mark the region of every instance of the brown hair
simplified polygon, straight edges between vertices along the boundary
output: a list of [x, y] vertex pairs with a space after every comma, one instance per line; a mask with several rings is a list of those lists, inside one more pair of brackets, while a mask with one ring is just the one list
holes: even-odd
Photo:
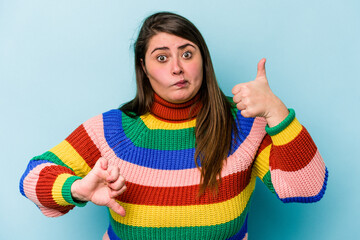
[[[203, 78], [202, 85], [199, 91], [203, 106], [197, 116], [195, 132], [196, 142], [196, 149], [194, 159], [197, 166], [201, 172], [201, 186], [199, 191], [199, 195], [203, 194], [206, 188], [217, 191], [218, 187], [217, 177], [221, 178], [220, 174], [223, 165], [223, 161], [231, 150], [232, 130], [236, 131], [231, 104], [218, 86], [209, 52], [206, 43], [198, 29], [187, 19], [179, 15], [168, 12], [160, 12], [152, 15], [145, 19], [141, 28], [134, 47], [135, 55], [135, 64], [137, 91], [135, 98], [121, 107], [120, 110], [132, 117], [139, 116], [149, 112], [153, 101], [154, 92], [146, 75], [143, 70], [141, 61], [145, 61], [145, 54], [147, 50], [149, 40], [158, 33], [163, 32], [175, 35], [188, 40], [196, 44], [200, 49], [203, 61]], [[200, 160], [201, 168], [199, 166], [197, 160]]]

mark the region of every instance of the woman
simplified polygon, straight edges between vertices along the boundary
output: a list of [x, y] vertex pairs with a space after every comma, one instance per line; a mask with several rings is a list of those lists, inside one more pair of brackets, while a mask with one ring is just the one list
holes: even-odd
[[325, 165], [314, 143], [305, 128], [298, 122], [292, 109], [288, 110], [281, 100], [274, 95], [269, 87], [265, 72], [265, 59], [260, 60], [255, 81], [236, 85], [232, 91], [234, 96], [232, 101], [224, 95], [217, 84], [209, 52], [202, 36], [193, 24], [186, 19], [173, 13], [161, 12], [148, 17], [144, 22], [135, 45], [135, 62], [137, 86], [137, 96], [117, 110], [112, 110], [90, 119], [80, 126], [64, 141], [49, 151], [31, 160], [20, 182], [20, 192], [36, 203], [44, 214], [51, 217], [63, 215], [75, 206], [84, 206], [88, 201], [110, 207], [110, 225], [103, 239], [247, 239], [247, 218], [250, 199], [255, 187], [255, 180], [258, 176], [282, 202], [314, 202], [320, 200], [326, 188], [327, 172]]

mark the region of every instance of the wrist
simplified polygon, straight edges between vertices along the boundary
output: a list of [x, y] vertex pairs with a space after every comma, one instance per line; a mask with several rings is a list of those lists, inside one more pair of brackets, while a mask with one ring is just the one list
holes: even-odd
[[71, 186], [71, 195], [74, 200], [80, 202], [86, 202], [88, 201], [86, 197], [81, 194], [79, 190], [82, 188], [78, 186], [81, 184], [81, 179], [77, 179], [79, 180], [74, 181]]
[[279, 124], [288, 116], [289, 112], [289, 111], [283, 102], [279, 99], [276, 100], [271, 106], [265, 118], [269, 127], [273, 127], [278, 125]]
[[268, 124], [265, 128], [266, 132], [271, 136], [277, 135], [279, 133], [289, 126], [293, 121], [295, 118], [295, 111], [292, 109], [288, 109], [289, 113], [284, 120], [277, 125], [272, 127], [269, 127]]

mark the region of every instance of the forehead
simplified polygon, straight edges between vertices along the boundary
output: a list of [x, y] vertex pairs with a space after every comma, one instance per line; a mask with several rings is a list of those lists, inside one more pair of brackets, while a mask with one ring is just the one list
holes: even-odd
[[178, 47], [183, 45], [189, 43], [193, 45], [197, 48], [197, 45], [194, 43], [184, 38], [174, 35], [167, 33], [161, 32], [151, 37], [148, 43], [148, 47], [147, 52], [151, 52], [153, 49], [163, 47], [167, 47], [170, 49], [174, 48], [177, 49]]

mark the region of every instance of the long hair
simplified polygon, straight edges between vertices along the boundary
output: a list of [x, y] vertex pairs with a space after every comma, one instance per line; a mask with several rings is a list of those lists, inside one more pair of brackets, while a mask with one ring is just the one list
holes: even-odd
[[[135, 64], [137, 91], [135, 98], [131, 101], [123, 105], [120, 109], [126, 114], [131, 117], [139, 116], [149, 112], [153, 102], [154, 93], [148, 78], [143, 70], [141, 61], [145, 61], [145, 54], [147, 50], [149, 41], [155, 35], [162, 32], [171, 34], [189, 40], [198, 46], [201, 52], [203, 63], [203, 80], [199, 92], [201, 101], [203, 106], [197, 116], [196, 122], [195, 133], [196, 140], [195, 145], [196, 149], [194, 159], [196, 165], [199, 169], [201, 173], [199, 196], [203, 194], [207, 188], [218, 191], [218, 180], [221, 180], [221, 171], [223, 163], [231, 149], [232, 130], [236, 131], [235, 122], [232, 113], [232, 108], [231, 104], [218, 86], [209, 51], [204, 39], [198, 29], [187, 19], [179, 15], [168, 12], [160, 12], [152, 15], [145, 19], [141, 28], [134, 47], [135, 55]], [[198, 161], [200, 161], [201, 167], [199, 166]]]

